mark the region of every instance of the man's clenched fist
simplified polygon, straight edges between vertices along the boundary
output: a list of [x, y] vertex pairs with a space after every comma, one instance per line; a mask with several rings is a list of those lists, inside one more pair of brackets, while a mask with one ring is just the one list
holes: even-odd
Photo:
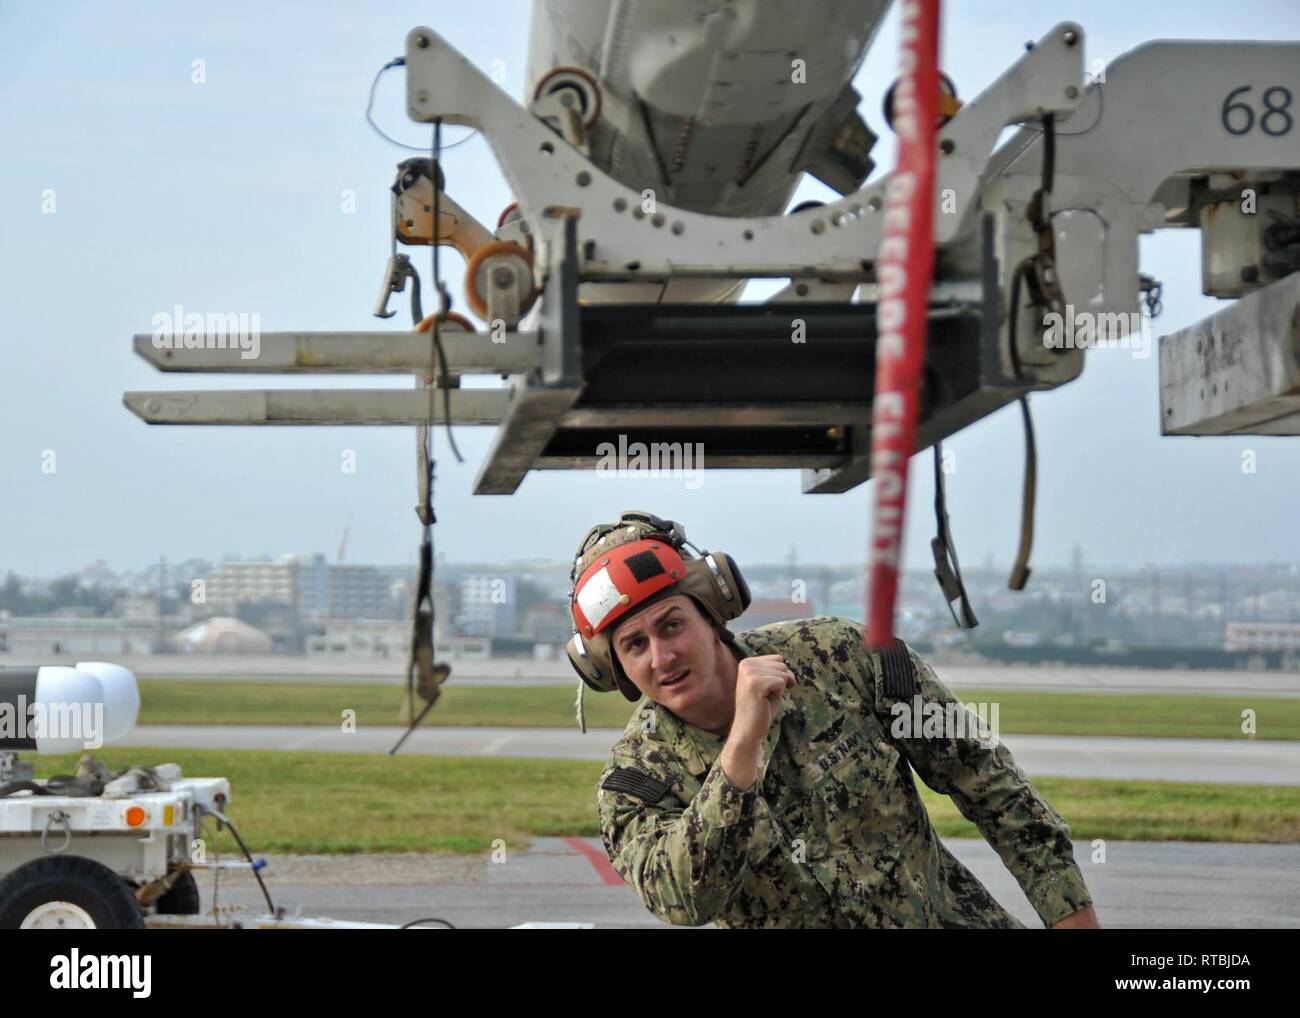
[[756, 779], [761, 746], [779, 707], [784, 691], [796, 684], [795, 677], [781, 655], [773, 654], [749, 657], [739, 661], [735, 694], [735, 712], [722, 757], [723, 767], [729, 779], [741, 789], [748, 790]]

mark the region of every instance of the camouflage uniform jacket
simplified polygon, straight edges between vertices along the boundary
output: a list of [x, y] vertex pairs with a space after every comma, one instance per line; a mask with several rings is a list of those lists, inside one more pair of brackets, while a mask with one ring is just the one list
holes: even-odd
[[[912, 770], [934, 791], [948, 795], [998, 853], [1046, 926], [1092, 903], [1076, 863], [1066, 823], [1031, 785], [1004, 745], [984, 738], [895, 738], [893, 706], [905, 698], [888, 695], [880, 657], [861, 648], [861, 626], [838, 618], [820, 617], [765, 626], [736, 636], [741, 656], [780, 653], [796, 677], [765, 739], [757, 783], [744, 793], [728, 780], [719, 758], [725, 739], [693, 727], [648, 699], [641, 700], [600, 779], [597, 795], [601, 833], [612, 864], [655, 916], [675, 924], [732, 927], [1016, 927], [1023, 927], [939, 841], [916, 787]], [[910, 701], [950, 703], [956, 700], [920, 657], [908, 649], [916, 679]]]

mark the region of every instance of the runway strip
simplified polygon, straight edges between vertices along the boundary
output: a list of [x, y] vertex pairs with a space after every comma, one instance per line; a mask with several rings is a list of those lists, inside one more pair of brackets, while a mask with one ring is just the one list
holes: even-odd
[[[1300, 672], [1155, 669], [1090, 665], [933, 664], [942, 682], [954, 689], [995, 689], [1226, 695], [1246, 694], [1300, 698]], [[404, 681], [404, 661], [275, 655], [251, 656], [181, 655], [111, 656], [141, 679], [167, 679], [183, 681], [252, 681], [270, 683], [351, 683], [399, 685]], [[576, 678], [567, 660], [536, 661], [524, 658], [452, 659], [453, 683], [477, 686], [574, 685]], [[0, 665], [75, 664], [89, 655], [32, 655], [0, 654]]]
[[[600, 839], [535, 838], [525, 851], [512, 852], [496, 863], [487, 845], [481, 856], [439, 856], [410, 853], [388, 856], [271, 857], [265, 876], [276, 904], [301, 907], [303, 914], [398, 924], [436, 915], [460, 927], [503, 927], [530, 921], [589, 922], [599, 927], [670, 927], [656, 919], [622, 881], [609, 882], [593, 861], [606, 858]], [[1075, 858], [1093, 895], [1102, 925], [1113, 928], [1300, 928], [1300, 845], [1108, 841], [1105, 845], [1075, 842]], [[983, 840], [950, 838], [943, 841], [1009, 911], [1032, 929], [1042, 926], [1026, 897], [994, 851]], [[251, 875], [237, 871], [221, 876], [220, 903], [265, 909]], [[211, 880], [199, 881], [205, 910], [211, 901]], [[245, 832], [249, 837], [256, 853], [256, 832]]]
[[[1029, 775], [1044, 776], [1246, 784], [1300, 785], [1300, 741], [1226, 740], [1004, 735], [1002, 740]], [[153, 725], [139, 726], [116, 745], [209, 749], [304, 750], [347, 753], [387, 753], [402, 733], [400, 727], [362, 725], [348, 734], [334, 727]], [[622, 732], [618, 729], [590, 729], [586, 736], [574, 729], [540, 728], [433, 727], [418, 729], [403, 745], [402, 754], [528, 757], [603, 761]]]

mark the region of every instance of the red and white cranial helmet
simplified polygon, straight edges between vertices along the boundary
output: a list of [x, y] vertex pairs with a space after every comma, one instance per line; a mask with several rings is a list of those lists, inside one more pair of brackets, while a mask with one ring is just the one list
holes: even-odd
[[620, 619], [645, 606], [653, 596], [673, 587], [686, 575], [686, 564], [680, 553], [663, 539], [640, 538], [618, 545], [597, 557], [576, 581], [572, 608], [576, 630], [588, 638], [607, 629]]
[[575, 584], [570, 598], [575, 633], [567, 648], [570, 660], [587, 686], [604, 692], [618, 688], [632, 702], [641, 695], [618, 663], [608, 638], [619, 621], [663, 599], [681, 593], [692, 597], [715, 623], [724, 640], [734, 640], [725, 623], [739, 616], [749, 604], [749, 590], [730, 556], [702, 551], [687, 558], [681, 550], [688, 545], [682, 525], [639, 511], [626, 511], [615, 524], [601, 524], [591, 528], [579, 548], [571, 576]]

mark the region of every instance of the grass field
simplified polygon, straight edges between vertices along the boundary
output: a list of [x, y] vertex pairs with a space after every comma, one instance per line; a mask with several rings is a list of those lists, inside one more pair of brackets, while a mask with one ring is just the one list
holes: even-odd
[[[1002, 733], [1242, 739], [1242, 710], [1254, 710], [1257, 739], [1300, 740], [1300, 699], [1235, 696], [1201, 696], [965, 690], [960, 694], [969, 703], [997, 703]], [[339, 725], [344, 710], [355, 710], [357, 725], [396, 725], [403, 693], [400, 687], [368, 684], [140, 681], [142, 703], [140, 724], [230, 724]], [[568, 727], [574, 725], [574, 688], [559, 686], [490, 687], [458, 686], [452, 681], [424, 723], [433, 725], [512, 727]], [[632, 713], [632, 706], [618, 694], [589, 694], [585, 700], [589, 727], [624, 727]]]
[[[594, 796], [601, 763], [572, 761], [259, 751], [203, 751], [163, 748], [103, 749], [95, 755], [116, 770], [134, 763], [176, 762], [191, 776], [217, 775], [229, 777], [233, 790], [229, 812], [253, 852], [336, 853], [402, 851], [488, 853], [495, 839], [503, 839], [511, 849], [522, 849], [530, 836], [598, 835]], [[1270, 842], [1300, 842], [1300, 787], [1232, 786], [1153, 782], [1043, 778], [1033, 784], [1069, 822], [1076, 845], [1093, 839]], [[923, 797], [941, 836], [980, 836], [947, 799], [922, 788]], [[35, 757], [38, 778], [74, 770], [76, 755]], [[227, 831], [217, 837], [218, 850], [232, 853], [236, 846]]]

